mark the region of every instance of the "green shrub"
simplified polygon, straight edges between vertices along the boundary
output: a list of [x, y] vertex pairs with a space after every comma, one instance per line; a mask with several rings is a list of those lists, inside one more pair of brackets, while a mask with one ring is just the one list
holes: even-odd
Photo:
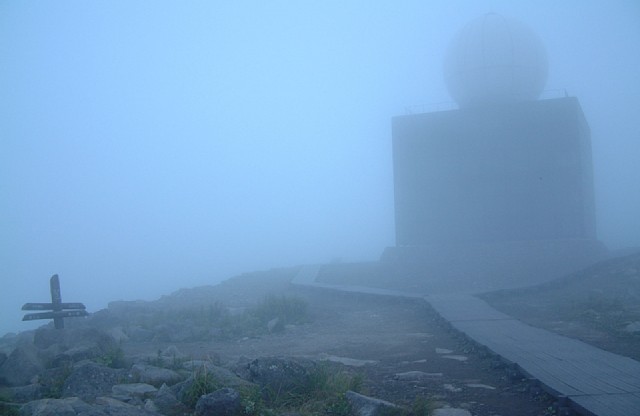
[[94, 361], [99, 364], [104, 365], [111, 368], [126, 368], [127, 364], [125, 357], [124, 352], [121, 347], [117, 347], [110, 349], [105, 353], [101, 356], [97, 357]]
[[182, 400], [184, 404], [192, 408], [194, 408], [199, 398], [203, 395], [211, 393], [223, 387], [216, 378], [212, 374], [208, 372], [206, 366], [203, 366], [194, 371], [193, 375], [193, 379]]
[[7, 416], [17, 416], [20, 414], [19, 411], [21, 404], [11, 403], [9, 396], [4, 392], [0, 392], [0, 415]]
[[321, 363], [311, 370], [306, 383], [295, 386], [287, 391], [269, 392], [270, 402], [280, 410], [295, 410], [304, 414], [315, 414], [326, 413], [339, 416], [347, 416], [350, 412], [350, 406], [346, 398], [346, 392], [350, 390], [357, 391], [361, 388], [363, 378], [359, 375], [353, 375], [339, 369], [327, 363]]

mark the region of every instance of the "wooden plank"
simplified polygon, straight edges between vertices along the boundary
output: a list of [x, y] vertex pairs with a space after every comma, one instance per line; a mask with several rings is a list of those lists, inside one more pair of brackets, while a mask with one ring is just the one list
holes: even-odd
[[591, 413], [600, 416], [636, 416], [640, 415], [640, 394], [630, 394], [610, 395], [594, 395], [571, 397], [570, 400], [576, 404], [579, 410], [586, 410]]
[[508, 319], [513, 320], [513, 318], [492, 308], [487, 308], [485, 303], [480, 299], [469, 295], [432, 295], [425, 298], [438, 312], [442, 317], [451, 322], [463, 320], [469, 320], [473, 321], [477, 320]]
[[514, 319], [509, 319], [491, 312], [491, 307], [481, 300], [470, 296], [459, 295], [455, 296], [430, 296], [426, 299], [442, 317], [449, 321], [453, 327], [490, 349], [510, 362], [516, 363], [525, 373], [537, 379], [558, 395], [568, 396], [581, 410], [600, 416], [619, 416], [640, 415], [640, 365], [637, 361], [598, 349], [582, 342], [527, 325]]

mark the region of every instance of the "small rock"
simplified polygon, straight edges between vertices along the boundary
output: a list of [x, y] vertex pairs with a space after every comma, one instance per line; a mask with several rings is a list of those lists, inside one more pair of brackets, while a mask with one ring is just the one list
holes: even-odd
[[496, 388], [492, 386], [484, 384], [476, 383], [470, 383], [465, 385], [472, 388], [480, 388], [490, 390], [495, 390]]
[[393, 414], [393, 412], [401, 410], [400, 407], [392, 403], [382, 400], [362, 395], [352, 391], [346, 391], [346, 397], [351, 407], [354, 414], [358, 416], [379, 416], [389, 414]]
[[374, 360], [362, 360], [345, 357], [340, 357], [324, 353], [319, 356], [320, 360], [335, 362], [340, 363], [347, 366], [360, 367], [370, 364], [375, 364], [378, 362]]
[[207, 416], [211, 415], [220, 416], [233, 416], [239, 414], [241, 408], [240, 395], [236, 390], [229, 388], [224, 388], [202, 396], [197, 402], [195, 409], [196, 410], [195, 414], [199, 416]]
[[443, 355], [442, 358], [445, 358], [454, 360], [462, 362], [467, 361], [468, 357], [460, 355]]

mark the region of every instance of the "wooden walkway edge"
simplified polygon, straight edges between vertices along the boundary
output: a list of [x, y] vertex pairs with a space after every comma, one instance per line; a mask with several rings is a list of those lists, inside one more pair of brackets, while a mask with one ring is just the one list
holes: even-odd
[[507, 361], [514, 364], [526, 375], [539, 381], [553, 395], [568, 402], [580, 414], [601, 416], [640, 416], [640, 365], [638, 361], [602, 350], [577, 340], [524, 324], [520, 321], [494, 309], [484, 301], [471, 295], [448, 295], [426, 296], [366, 287], [326, 285], [314, 282], [321, 266], [305, 266], [293, 280], [294, 284], [325, 289], [384, 296], [421, 297], [431, 305], [438, 314], [456, 329], [475, 342], [484, 346]]

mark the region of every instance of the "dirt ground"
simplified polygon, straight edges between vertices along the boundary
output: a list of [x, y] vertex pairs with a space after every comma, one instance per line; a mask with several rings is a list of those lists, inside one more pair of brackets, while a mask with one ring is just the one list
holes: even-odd
[[[300, 356], [337, 362], [362, 375], [365, 380], [362, 393], [409, 407], [421, 399], [426, 399], [431, 407], [449, 406], [468, 409], [474, 415], [540, 415], [553, 414], [553, 399], [532, 384], [509, 372], [496, 358], [478, 353], [473, 346], [447, 328], [429, 308], [425, 302], [420, 301], [349, 294], [331, 291], [295, 287], [289, 283], [292, 274], [274, 271], [241, 276], [214, 287], [183, 290], [160, 301], [166, 305], [190, 302], [216, 297], [233, 307], [248, 306], [266, 294], [281, 294], [301, 297], [308, 302], [311, 318], [309, 323], [289, 327], [282, 333], [238, 340], [188, 343], [176, 345], [179, 351], [194, 358], [209, 358], [224, 363], [261, 356]], [[153, 354], [169, 345], [154, 343], [129, 343], [124, 345], [126, 355]]]

